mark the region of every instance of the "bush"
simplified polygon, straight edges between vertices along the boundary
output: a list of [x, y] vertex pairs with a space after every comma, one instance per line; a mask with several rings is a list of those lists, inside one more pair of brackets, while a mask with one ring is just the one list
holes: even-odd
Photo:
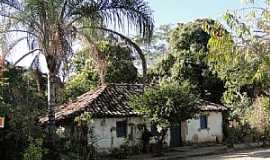
[[41, 139], [36, 139], [32, 141], [31, 142], [27, 148], [26, 149], [23, 155], [23, 160], [42, 160], [42, 159], [44, 152], [43, 147], [42, 149], [43, 140]]
[[128, 157], [129, 156], [138, 154], [142, 153], [142, 147], [139, 145], [130, 146], [126, 145], [122, 145], [118, 148], [115, 148], [111, 150], [110, 158], [111, 156], [111, 158], [120, 159], [127, 159]]

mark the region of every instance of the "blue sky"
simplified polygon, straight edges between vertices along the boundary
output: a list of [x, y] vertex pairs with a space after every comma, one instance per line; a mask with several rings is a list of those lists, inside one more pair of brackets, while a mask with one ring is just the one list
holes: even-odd
[[215, 19], [220, 20], [222, 15], [227, 10], [233, 10], [241, 8], [241, 5], [240, 0], [146, 0], [149, 2], [150, 6], [154, 12], [155, 22], [156, 26], [158, 26], [164, 24], [171, 24], [169, 23], [175, 24], [181, 22], [188, 22], [198, 18], [211, 18]]

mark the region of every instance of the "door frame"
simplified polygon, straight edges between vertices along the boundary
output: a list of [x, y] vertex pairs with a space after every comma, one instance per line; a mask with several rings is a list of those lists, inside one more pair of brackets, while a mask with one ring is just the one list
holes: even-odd
[[170, 127], [170, 145], [168, 146], [173, 147], [177, 147], [182, 146], [183, 143], [182, 142], [181, 127], [181, 123], [176, 124], [178, 125], [174, 125]]

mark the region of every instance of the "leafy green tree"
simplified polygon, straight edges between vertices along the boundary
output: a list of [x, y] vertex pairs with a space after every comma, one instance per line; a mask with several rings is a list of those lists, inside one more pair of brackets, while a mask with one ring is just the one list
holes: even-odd
[[[248, 121], [251, 127], [251, 128], [256, 129], [256, 130], [258, 134], [257, 136], [261, 138], [266, 137], [268, 137], [270, 132], [270, 125], [269, 121], [270, 117], [270, 103], [269, 98], [265, 96], [260, 96], [262, 97], [257, 97], [254, 104], [252, 106], [251, 110], [248, 112], [246, 114], [244, 118], [247, 122]], [[263, 138], [262, 140], [264, 140]]]
[[88, 68], [86, 68], [72, 76], [70, 78], [66, 83], [62, 92], [59, 92], [59, 98], [58, 98], [60, 102], [64, 102], [68, 100], [74, 99], [80, 95], [90, 90], [91, 90], [95, 89], [98, 85], [99, 84], [99, 80], [97, 72], [92, 68], [91, 67], [88, 71]]
[[74, 99], [80, 95], [90, 90], [92, 90], [97, 87], [100, 83], [98, 72], [94, 66], [93, 65], [93, 60], [90, 59], [88, 54], [86, 53], [88, 52], [80, 51], [75, 56], [72, 61], [72, 62], [74, 66], [74, 75], [73, 75], [67, 80], [63, 89], [62, 92], [59, 92], [58, 98], [61, 103], [65, 102], [68, 100]]
[[172, 125], [178, 124], [182, 121], [193, 117], [199, 110], [199, 98], [198, 93], [194, 90], [195, 88], [193, 85], [186, 81], [184, 81], [181, 83], [171, 80], [162, 80], [158, 85], [146, 87], [144, 91], [143, 95], [134, 97], [130, 103], [134, 110], [138, 112], [142, 116], [150, 120], [154, 124], [156, 125], [159, 133], [159, 140], [158, 142], [161, 149], [164, 142], [165, 136], [169, 127]]
[[205, 52], [208, 50], [207, 47], [208, 41], [210, 37], [210, 35], [203, 30], [203, 24], [207, 23], [208, 25], [212, 25], [216, 22], [215, 21], [210, 19], [198, 19], [193, 22], [191, 22], [184, 24], [178, 24], [178, 26], [174, 29], [170, 38], [170, 43], [172, 48], [178, 51], [187, 50], [189, 50], [197, 52]]
[[[69, 1], [55, 0], [25, 0], [21, 1], [13, 0], [5, 0], [0, 2], [2, 8], [10, 8], [7, 10], [1, 9], [1, 18], [7, 18], [15, 25], [1, 33], [7, 33], [11, 32], [20, 33], [26, 33], [26, 37], [30, 51], [22, 57], [14, 64], [16, 64], [25, 57], [33, 53], [42, 54], [46, 59], [48, 71], [48, 95], [49, 139], [50, 145], [53, 146], [53, 136], [55, 132], [54, 122], [55, 120], [55, 115], [54, 111], [56, 99], [55, 88], [55, 81], [60, 69], [64, 62], [65, 58], [73, 54], [72, 45], [72, 41], [79, 38], [84, 37], [92, 46], [93, 42], [91, 35], [88, 34], [90, 29], [103, 30], [107, 32], [111, 32], [123, 38], [119, 33], [110, 30], [105, 27], [109, 24], [114, 24], [123, 29], [125, 22], [131, 24], [140, 32], [143, 37], [150, 38], [152, 34], [153, 27], [153, 23], [151, 11], [147, 3], [142, 0], [126, 0], [122, 1], [116, 0], [101, 0], [97, 1], [83, 0], [73, 0]], [[127, 39], [126, 37], [127, 42], [132, 42]]]
[[104, 56], [106, 60], [107, 66], [107, 73], [105, 77], [105, 81], [111, 83], [132, 83], [137, 81], [138, 80], [138, 76], [137, 69], [134, 65], [134, 57], [133, 57], [131, 49], [129, 47], [121, 45], [122, 44], [109, 44], [111, 43], [105, 41], [101, 41], [98, 46], [100, 51]]
[[159, 79], [163, 77], [170, 77], [178, 81], [188, 80], [192, 84], [196, 85], [201, 95], [201, 98], [207, 100], [214, 102], [220, 103], [220, 100], [224, 91], [224, 86], [223, 82], [215, 73], [213, 74], [208, 64], [208, 51], [207, 46], [210, 35], [202, 29], [206, 22], [210, 26], [214, 24], [214, 20], [204, 19], [198, 19], [196, 21], [184, 24], [180, 24], [171, 32], [170, 41], [170, 50], [167, 55], [163, 56], [159, 62], [153, 67], [149, 74], [150, 79]]
[[226, 12], [224, 16], [224, 20], [230, 33], [226, 32], [221, 24], [217, 23], [211, 26], [205, 24], [205, 31], [208, 32], [211, 37], [208, 43], [209, 54], [208, 55], [208, 64], [213, 72], [217, 74], [219, 78], [225, 82], [225, 91], [223, 95], [223, 103], [228, 107], [229, 119], [235, 120], [240, 124], [239, 126], [240, 136], [234, 135], [233, 136], [243, 139], [245, 133], [250, 137], [252, 136], [257, 137], [261, 135], [261, 132], [268, 129], [267, 122], [263, 126], [261, 123], [267, 119], [269, 115], [268, 110], [261, 107], [262, 103], [260, 101], [267, 103], [262, 106], [267, 106], [268, 100], [264, 98], [269, 96], [268, 92], [269, 88], [269, 48], [266, 44], [270, 42], [267, 37], [269, 30], [267, 29], [269, 25], [269, 5], [267, 3], [261, 6], [250, 5], [246, 8], [239, 9], [241, 11], [230, 12]]
[[[172, 25], [168, 24], [166, 25], [162, 25], [160, 26], [156, 29], [154, 31], [150, 44], [145, 42], [145, 40], [139, 36], [136, 36], [133, 38], [135, 42], [139, 45], [143, 52], [147, 61], [147, 65], [150, 69], [158, 58], [160, 56], [166, 53], [169, 48], [169, 40], [172, 29]], [[140, 63], [140, 61], [137, 61], [137, 66], [141, 66]], [[137, 57], [134, 58], [138, 59]]]
[[[134, 58], [132, 55], [133, 53], [130, 48], [119, 43], [115, 43], [113, 44], [107, 41], [98, 41], [97, 46], [100, 54], [104, 57], [106, 65], [105, 64], [106, 69], [105, 80], [108, 83], [133, 83], [141, 81], [138, 75], [137, 69], [134, 64]], [[64, 89], [64, 94], [63, 101], [75, 98], [80, 95], [92, 89], [102, 83], [99, 76], [97, 67], [95, 67], [95, 62], [92, 57], [88, 55], [84, 48], [83, 50], [78, 53], [73, 59], [74, 69], [75, 74], [66, 82]]]
[[[246, 22], [237, 15], [228, 12], [224, 15], [224, 19], [227, 23], [231, 32], [231, 34], [221, 29], [224, 27], [217, 23], [211, 26], [206, 25], [206, 30], [211, 36], [208, 44], [209, 50], [208, 59], [208, 63], [212, 70], [214, 72], [224, 81], [226, 90], [223, 96], [223, 100], [226, 105], [231, 108], [231, 113], [234, 118], [238, 117], [243, 118], [244, 113], [250, 109], [253, 99], [261, 95], [268, 95], [267, 91], [269, 87], [268, 81], [269, 77], [268, 73], [269, 69], [268, 65], [269, 59], [269, 51], [265, 45], [266, 40], [261, 36], [257, 34], [251, 29], [255, 26], [249, 26], [250, 22], [255, 24], [252, 20], [254, 16], [252, 13], [250, 19]], [[256, 30], [264, 29], [257, 25]], [[258, 19], [259, 21], [265, 18], [261, 15], [262, 17]], [[263, 23], [256, 23], [261, 25]]]
[[38, 91], [35, 81], [32, 76], [32, 72], [19, 67], [14, 68], [6, 67], [2, 73], [3, 78], [2, 79], [4, 85], [0, 86], [0, 97], [2, 97], [0, 101], [0, 116], [5, 116], [5, 127], [0, 130], [0, 154], [2, 159], [8, 159], [13, 160], [22, 159], [23, 154], [25, 150], [31, 141], [31, 139], [42, 138], [42, 131], [40, 127], [35, 124], [37, 117], [42, 115], [42, 114], [46, 113], [46, 101], [44, 93]]

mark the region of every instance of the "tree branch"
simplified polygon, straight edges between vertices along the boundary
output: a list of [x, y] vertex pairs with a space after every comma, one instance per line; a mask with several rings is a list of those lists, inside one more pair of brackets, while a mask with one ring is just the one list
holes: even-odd
[[30, 34], [36, 37], [39, 37], [37, 35], [31, 32], [23, 30], [21, 30], [15, 29], [17, 30], [12, 30], [0, 31], [0, 33], [4, 33], [13, 32], [20, 32]]
[[98, 29], [114, 34], [118, 36], [130, 44], [136, 51], [140, 57], [140, 58], [142, 62], [143, 75], [144, 79], [146, 78], [147, 70], [147, 66], [145, 56], [143, 53], [143, 52], [139, 46], [129, 38], [124, 35], [120, 33], [107, 28], [101, 27], [96, 27], [96, 29]]
[[8, 50], [9, 52], [20, 42], [27, 38], [28, 37], [24, 37], [20, 38], [16, 40], [12, 43], [9, 45]]
[[35, 49], [33, 50], [32, 50], [25, 54], [14, 63], [14, 67], [15, 66], [26, 57], [35, 52], [36, 51], [41, 51], [41, 49]]
[[142, 62], [143, 76], [145, 81], [147, 72], [147, 66], [145, 56], [143, 53], [143, 52], [139, 46], [129, 38], [122, 34], [113, 30], [103, 27], [94, 27], [88, 26], [90, 27], [83, 27], [79, 29], [88, 28], [90, 28], [102, 30], [106, 32], [108, 32], [114, 34], [118, 36], [122, 39], [126, 41], [128, 43], [135, 49], [139, 56]]

